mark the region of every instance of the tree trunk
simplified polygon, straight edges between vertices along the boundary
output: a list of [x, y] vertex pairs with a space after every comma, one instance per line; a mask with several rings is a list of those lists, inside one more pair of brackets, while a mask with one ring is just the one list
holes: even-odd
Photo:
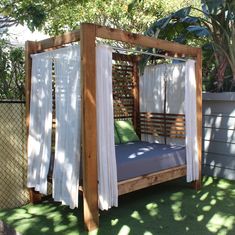
[[223, 89], [224, 78], [225, 76], [225, 71], [227, 67], [228, 63], [227, 59], [224, 56], [222, 60], [220, 56], [219, 63], [220, 61], [217, 71], [217, 90], [220, 91]]

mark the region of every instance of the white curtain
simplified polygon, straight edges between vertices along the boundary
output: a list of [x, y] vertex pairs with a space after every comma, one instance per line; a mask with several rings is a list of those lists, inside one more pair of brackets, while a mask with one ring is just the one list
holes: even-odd
[[185, 108], [186, 130], [186, 146], [187, 168], [187, 182], [193, 181], [199, 179], [199, 170], [198, 153], [197, 130], [197, 119], [196, 100], [197, 98], [196, 93], [196, 89], [195, 66], [195, 61], [193, 60], [187, 60], [185, 70]]
[[97, 92], [96, 90], [97, 107], [97, 124], [98, 158], [98, 177], [99, 183], [98, 187], [99, 191], [99, 208], [102, 210], [107, 210], [113, 206], [118, 206], [118, 196], [117, 179], [116, 158], [115, 154], [114, 131], [113, 99], [112, 94], [112, 50], [109, 46], [98, 45], [96, 49], [96, 84]]
[[54, 62], [55, 66], [56, 88], [55, 95], [56, 93], [56, 131], [55, 154], [53, 177], [53, 196], [54, 200], [63, 202], [62, 204], [68, 205], [72, 208], [78, 207], [79, 180], [80, 168], [80, 153], [81, 139], [80, 135], [81, 131], [81, 98], [80, 75], [80, 46], [70, 46], [70, 47], [59, 49], [53, 52]]
[[[144, 75], [140, 77], [140, 112], [147, 112], [164, 113], [164, 88], [166, 85], [166, 113], [184, 113], [184, 88], [185, 66], [183, 62], [179, 64], [165, 64], [145, 66]], [[142, 135], [141, 138], [146, 141], [164, 143], [164, 138], [156, 136], [146, 135]], [[173, 139], [167, 138], [167, 143], [178, 144], [184, 144], [184, 141]]]
[[35, 186], [35, 190], [40, 192], [43, 194], [47, 194], [47, 176], [49, 167], [51, 152], [51, 140], [52, 118], [52, 61], [50, 58], [51, 53], [40, 53], [42, 54], [32, 55], [32, 77], [31, 88], [30, 111], [30, 122], [29, 126], [28, 149], [28, 177], [27, 186], [30, 188]]

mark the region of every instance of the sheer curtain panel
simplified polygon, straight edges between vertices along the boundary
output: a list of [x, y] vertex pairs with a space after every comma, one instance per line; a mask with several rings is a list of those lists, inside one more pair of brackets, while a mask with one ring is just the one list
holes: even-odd
[[98, 162], [98, 177], [99, 183], [98, 187], [99, 193], [99, 206], [101, 210], [107, 210], [113, 206], [118, 206], [118, 196], [117, 179], [116, 158], [115, 154], [114, 133], [114, 122], [113, 107], [112, 84], [112, 50], [110, 47], [102, 45], [98, 45], [96, 49], [96, 89], [97, 87], [96, 96], [97, 120]]
[[186, 133], [186, 140], [187, 174], [187, 182], [193, 181], [199, 179], [199, 170], [198, 153], [197, 130], [197, 117], [196, 98], [197, 100], [196, 92], [196, 88], [195, 65], [195, 61], [193, 60], [187, 60], [185, 70], [185, 111]]
[[54, 200], [63, 202], [61, 204], [69, 205], [71, 209], [78, 207], [79, 179], [80, 170], [81, 130], [81, 97], [80, 64], [80, 46], [75, 45], [53, 51], [55, 70], [55, 78], [56, 88], [55, 92], [56, 108], [56, 131], [55, 152], [55, 156], [53, 176], [53, 196]]
[[32, 56], [32, 78], [31, 87], [30, 110], [29, 137], [28, 138], [28, 173], [27, 188], [35, 187], [35, 190], [43, 194], [47, 194], [47, 176], [49, 167], [51, 152], [51, 141], [52, 119], [52, 60], [50, 59], [51, 53], [46, 51], [45, 53], [37, 54]]

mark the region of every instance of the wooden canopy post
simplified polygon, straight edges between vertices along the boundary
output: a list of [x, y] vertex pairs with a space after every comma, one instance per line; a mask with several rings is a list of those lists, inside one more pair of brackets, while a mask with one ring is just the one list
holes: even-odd
[[95, 32], [96, 26], [91, 24], [81, 24], [81, 29], [80, 33], [81, 39], [81, 76], [83, 84], [83, 93], [82, 91], [83, 99], [83, 126], [82, 124], [83, 130], [82, 144], [83, 160], [83, 190], [84, 212], [84, 221], [86, 228], [90, 231], [96, 229], [99, 225], [98, 202], [98, 178], [97, 173], [98, 169], [97, 164], [97, 135], [96, 112], [96, 48], [95, 44], [96, 36]]
[[195, 189], [198, 190], [201, 188], [202, 180], [202, 52], [199, 48], [196, 57], [196, 93], [197, 101], [196, 99], [197, 115], [197, 133], [198, 149], [198, 153], [199, 171], [199, 178], [195, 183]]
[[[37, 43], [33, 41], [26, 41], [25, 46], [25, 91], [26, 111], [26, 128], [27, 144], [28, 142], [29, 133], [30, 113], [30, 105], [31, 87], [31, 79], [32, 65], [32, 61], [31, 54], [35, 53], [37, 49]], [[28, 188], [30, 201], [32, 203], [36, 203], [41, 201], [41, 194], [35, 191], [34, 188]], [[26, 153], [28, 156], [28, 146], [26, 149]]]

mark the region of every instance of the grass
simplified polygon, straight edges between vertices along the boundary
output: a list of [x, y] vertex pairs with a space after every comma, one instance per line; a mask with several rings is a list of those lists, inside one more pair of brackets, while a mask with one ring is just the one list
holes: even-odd
[[[154, 235], [160, 234], [167, 235], [185, 235], [207, 235], [211, 234], [226, 235], [235, 235], [235, 182], [222, 179], [217, 179], [210, 177], [204, 177], [202, 190], [197, 192], [182, 180], [173, 181], [142, 190], [120, 197], [119, 202], [119, 207], [111, 209], [107, 212], [101, 212], [99, 229], [91, 233], [93, 235]], [[71, 210], [64, 206], [51, 202], [45, 202], [41, 204], [35, 205], [30, 204], [19, 208], [7, 210], [0, 209], [0, 218], [18, 231], [24, 235], [36, 235], [40, 234], [49, 235], [76, 235], [87, 234], [84, 230], [81, 209], [75, 210]]]

